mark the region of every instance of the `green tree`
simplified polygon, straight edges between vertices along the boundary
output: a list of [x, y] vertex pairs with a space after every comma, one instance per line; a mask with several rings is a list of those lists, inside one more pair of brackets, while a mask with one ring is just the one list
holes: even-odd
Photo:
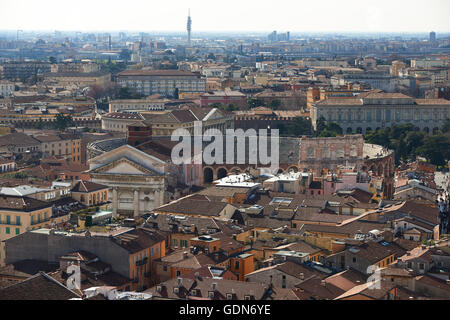
[[446, 119], [445, 123], [444, 124], [441, 129], [442, 132], [445, 133], [449, 133], [450, 131], [450, 119]]
[[331, 131], [327, 129], [325, 129], [319, 133], [318, 137], [336, 137], [337, 135], [336, 133]]
[[36, 124], [36, 129], [40, 129], [39, 130], [43, 129], [43, 122], [41, 116]]
[[75, 124], [71, 115], [64, 116], [64, 115], [60, 113], [56, 115], [56, 116], [54, 124], [56, 128], [57, 129], [63, 131], [68, 127], [72, 126]]
[[257, 108], [255, 107], [265, 106], [265, 102], [262, 99], [258, 98], [250, 98], [247, 100], [247, 104], [250, 109]]
[[318, 120], [316, 125], [317, 131], [317, 135], [318, 135], [323, 131], [326, 129], [326, 121], [324, 117], [322, 115]]
[[404, 141], [406, 145], [407, 151], [407, 155], [412, 155], [414, 158], [416, 155], [416, 149], [423, 145], [426, 134], [424, 132], [416, 131], [412, 131], [407, 134]]
[[444, 135], [440, 133], [440, 134], [425, 137], [423, 141], [423, 145], [417, 149], [418, 154], [425, 157], [433, 164], [439, 166], [445, 166], [447, 161], [450, 157], [450, 139], [448, 135]]
[[307, 135], [308, 136], [312, 135], [313, 131], [312, 127], [311, 120], [303, 117], [296, 117], [291, 121], [287, 124], [279, 125], [278, 128], [280, 131], [280, 136], [295, 136], [295, 137]]
[[270, 108], [273, 110], [277, 110], [279, 109], [281, 105], [281, 101], [277, 99], [275, 99], [270, 102], [269, 107]]
[[132, 92], [129, 87], [120, 87], [115, 94], [116, 98], [119, 99], [140, 99], [144, 97], [143, 95]]
[[85, 219], [85, 227], [89, 228], [90, 227], [94, 224], [93, 223], [92, 216], [88, 215], [87, 215]]

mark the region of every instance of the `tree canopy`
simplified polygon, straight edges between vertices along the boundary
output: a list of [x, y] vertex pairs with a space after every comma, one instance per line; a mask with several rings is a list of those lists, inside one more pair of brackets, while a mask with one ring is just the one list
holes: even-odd
[[432, 135], [427, 135], [426, 133], [419, 131], [411, 124], [403, 124], [387, 128], [381, 129], [367, 133], [364, 137], [368, 143], [378, 144], [395, 151], [396, 162], [403, 161], [410, 159], [414, 159], [418, 156], [422, 156], [426, 158], [433, 164], [443, 167], [450, 158], [450, 135], [443, 126], [442, 131]]
[[278, 127], [280, 136], [308, 136], [312, 135], [313, 131], [312, 126], [310, 119], [302, 117], [297, 117], [293, 119], [293, 120], [286, 124], [280, 124]]
[[316, 130], [317, 128], [316, 135], [318, 137], [335, 137], [343, 134], [343, 130], [337, 123], [333, 122], [326, 122], [324, 118], [320, 117], [317, 122]]
[[60, 113], [59, 112], [56, 116], [54, 124], [56, 128], [57, 129], [63, 131], [67, 128], [72, 126], [75, 124], [71, 115], [68, 115], [66, 116]]

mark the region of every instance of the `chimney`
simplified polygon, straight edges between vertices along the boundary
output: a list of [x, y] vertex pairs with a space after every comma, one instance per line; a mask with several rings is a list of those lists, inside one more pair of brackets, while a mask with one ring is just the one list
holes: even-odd
[[177, 278], [178, 287], [182, 287], [182, 278], [180, 277]]
[[304, 273], [300, 273], [300, 279], [303, 280], [304, 280], [305, 276], [304, 278]]
[[321, 286], [325, 287], [326, 285], [326, 284], [325, 280], [322, 280], [321, 282]]
[[191, 232], [194, 233], [195, 233], [196, 226], [194, 225], [196, 224], [191, 224]]
[[199, 272], [195, 272], [194, 276], [195, 276], [196, 279], [199, 279]]
[[188, 252], [183, 252], [183, 259], [187, 259], [188, 257]]
[[217, 289], [217, 283], [213, 283], [212, 286], [213, 291], [216, 291]]

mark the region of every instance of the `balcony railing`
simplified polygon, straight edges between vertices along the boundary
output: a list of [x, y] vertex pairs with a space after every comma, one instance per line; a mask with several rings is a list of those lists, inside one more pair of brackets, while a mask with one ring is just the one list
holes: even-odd
[[34, 221], [30, 224], [32, 225], [36, 225], [44, 223], [49, 222], [52, 220], [50, 219], [44, 219], [46, 220]]
[[140, 260], [136, 261], [136, 266], [140, 266], [144, 265], [148, 263], [148, 257], [146, 257], [142, 260]]
[[1, 220], [0, 225], [13, 226], [22, 226], [22, 223], [7, 223], [6, 221], [2, 221]]

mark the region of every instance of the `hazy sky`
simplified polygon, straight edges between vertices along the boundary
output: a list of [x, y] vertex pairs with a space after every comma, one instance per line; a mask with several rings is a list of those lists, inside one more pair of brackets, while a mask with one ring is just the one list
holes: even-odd
[[450, 0], [444, 0], [281, 0], [227, 0], [223, 1], [203, 0], [78, 0], [71, 1], [58, 0], [0, 0], [0, 29], [45, 30], [93, 30], [185, 31], [188, 9], [190, 7], [194, 31], [269, 31], [273, 30], [297, 32], [326, 31], [402, 32], [432, 31], [450, 32]]

